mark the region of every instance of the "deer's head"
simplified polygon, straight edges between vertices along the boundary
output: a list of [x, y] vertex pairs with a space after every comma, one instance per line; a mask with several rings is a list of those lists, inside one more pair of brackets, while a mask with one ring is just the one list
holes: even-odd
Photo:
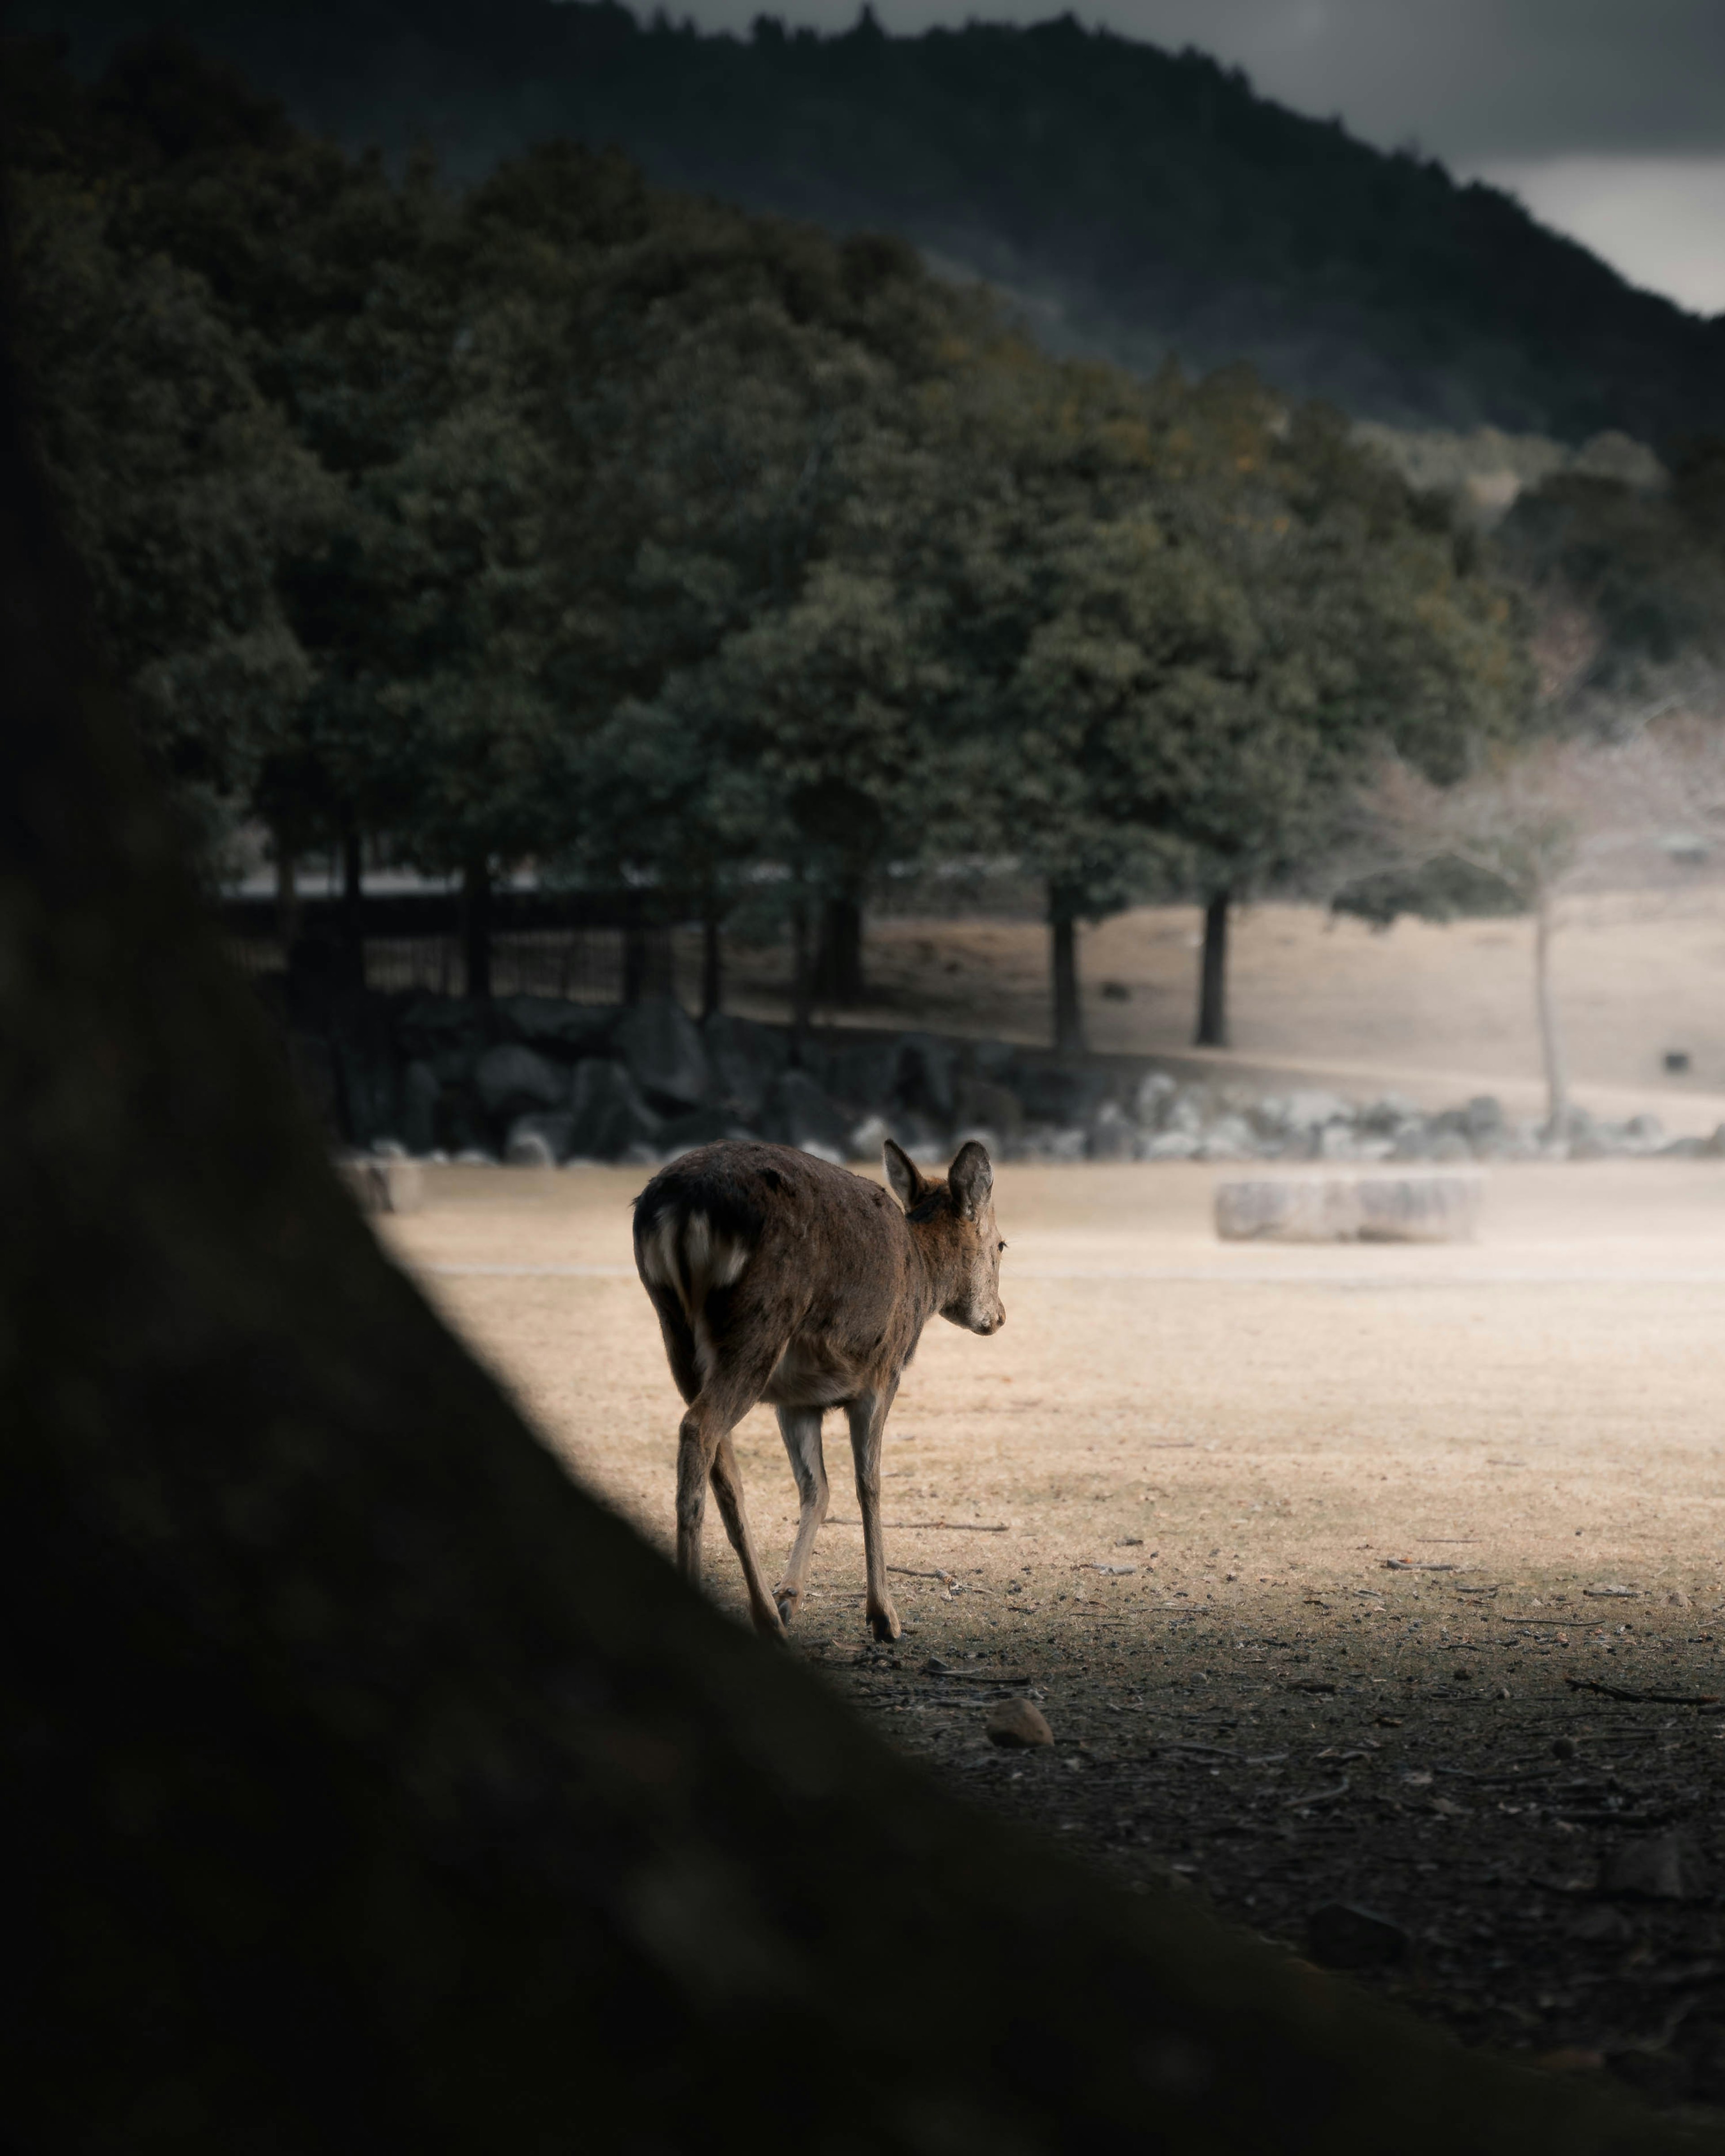
[[997, 1332], [1006, 1320], [999, 1293], [999, 1259], [1006, 1245], [999, 1237], [993, 1207], [992, 1166], [984, 1146], [973, 1139], [960, 1148], [944, 1181], [927, 1179], [900, 1147], [888, 1139], [882, 1154], [888, 1182], [904, 1208], [908, 1224], [922, 1248], [940, 1296], [939, 1314], [956, 1324], [985, 1336]]

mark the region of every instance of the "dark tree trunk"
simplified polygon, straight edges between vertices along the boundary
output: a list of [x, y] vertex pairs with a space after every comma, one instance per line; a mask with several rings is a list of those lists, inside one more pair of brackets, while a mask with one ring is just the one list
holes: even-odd
[[814, 992], [822, 1002], [841, 1008], [854, 1008], [865, 1000], [866, 990], [863, 963], [863, 909], [857, 893], [845, 891], [829, 896], [823, 906], [821, 932], [814, 974]]
[[791, 1010], [793, 1061], [800, 1066], [803, 1059], [804, 1046], [812, 1024], [814, 980], [807, 893], [799, 879], [792, 912], [793, 961]]
[[341, 978], [346, 986], [362, 988], [365, 984], [363, 901], [363, 851], [361, 834], [351, 829], [344, 833], [341, 848], [342, 878], [339, 936]]
[[[951, 1795], [863, 1728], [791, 1653], [747, 1637], [569, 1476], [352, 1212], [259, 1013], [203, 912], [115, 696], [89, 670], [97, 649], [5, 377], [0, 375], [0, 1120], [52, 1141], [0, 1147], [0, 1685], [6, 1744], [0, 1883], [8, 1926], [0, 2045], [7, 2143], [22, 2151], [517, 2151], [581, 2143], [681, 2151], [757, 2112], [763, 2087], [814, 2148], [1115, 2150], [1129, 2156], [1312, 2150], [1496, 2156], [1542, 2148], [1669, 2156], [1694, 2142], [1604, 2085], [1536, 2076], [1444, 2041], [1169, 1895], [1130, 1896]], [[906, 1999], [934, 1943], [961, 1941], [966, 1964], [933, 2021]]]
[[292, 973], [294, 948], [298, 938], [300, 917], [296, 879], [297, 860], [280, 836], [275, 842], [275, 911], [277, 938], [281, 948], [285, 969]]
[[716, 904], [709, 900], [702, 916], [701, 1013], [703, 1019], [718, 1015], [722, 1009], [723, 978], [720, 916]]
[[465, 993], [470, 999], [489, 1001], [492, 993], [492, 882], [489, 859], [482, 854], [470, 857], [464, 867], [461, 913], [465, 973]]
[[1081, 999], [1076, 943], [1076, 919], [1063, 894], [1050, 895], [1050, 919], [1055, 1049], [1062, 1055], [1082, 1055], [1086, 1047]]
[[1230, 1045], [1226, 1003], [1228, 945], [1231, 893], [1226, 889], [1211, 896], [1205, 906], [1198, 1019], [1194, 1045], [1224, 1049]]

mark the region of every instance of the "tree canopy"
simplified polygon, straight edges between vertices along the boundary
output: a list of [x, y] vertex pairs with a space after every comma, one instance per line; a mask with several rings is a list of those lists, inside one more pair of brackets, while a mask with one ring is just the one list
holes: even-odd
[[1519, 619], [1464, 527], [1349, 439], [1335, 413], [1287, 403], [1240, 367], [1197, 382], [1052, 358], [1024, 340], [983, 292], [938, 281], [901, 241], [847, 238], [652, 188], [624, 158], [555, 142], [455, 194], [421, 157], [393, 179], [380, 162], [312, 139], [191, 48], [158, 38], [123, 53], [94, 90], [79, 90], [42, 47], [27, 47], [10, 94], [22, 186], [26, 352], [40, 384], [45, 455], [91, 573], [109, 659], [137, 696], [158, 767], [204, 818], [262, 819], [282, 852], [383, 832], [400, 857], [476, 877], [523, 859], [567, 876], [694, 894], [715, 921], [743, 893], [851, 920], [885, 866], [1006, 851], [1040, 880], [1069, 971], [1073, 925], [1154, 894], [1242, 895], [1312, 863], [1362, 762], [1386, 746], [1437, 780], [1461, 769], [1470, 742], [1513, 735], [1531, 688]]

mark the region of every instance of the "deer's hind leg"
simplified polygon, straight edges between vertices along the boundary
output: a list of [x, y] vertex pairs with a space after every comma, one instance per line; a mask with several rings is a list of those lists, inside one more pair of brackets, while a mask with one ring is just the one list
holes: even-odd
[[706, 1491], [711, 1480], [730, 1539], [742, 1564], [753, 1620], [760, 1630], [780, 1635], [783, 1630], [752, 1548], [732, 1435], [736, 1424], [758, 1401], [778, 1356], [776, 1342], [736, 1358], [706, 1356], [707, 1374], [680, 1424], [677, 1472], [677, 1564], [681, 1575], [691, 1586], [701, 1586]]
[[819, 1409], [780, 1407], [777, 1411], [779, 1427], [798, 1486], [800, 1502], [798, 1526], [793, 1548], [774, 1594], [780, 1618], [788, 1626], [800, 1604], [816, 1537], [828, 1512], [829, 1497], [822, 1444], [822, 1411]]

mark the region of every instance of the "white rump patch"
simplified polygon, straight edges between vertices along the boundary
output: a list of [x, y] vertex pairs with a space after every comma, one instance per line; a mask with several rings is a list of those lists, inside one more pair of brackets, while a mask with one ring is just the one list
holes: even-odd
[[701, 1317], [708, 1295], [735, 1284], [752, 1255], [752, 1244], [716, 1229], [706, 1213], [696, 1211], [680, 1219], [674, 1216], [665, 1217], [643, 1241], [642, 1268], [650, 1286], [670, 1288], [677, 1296], [699, 1338], [705, 1332]]

